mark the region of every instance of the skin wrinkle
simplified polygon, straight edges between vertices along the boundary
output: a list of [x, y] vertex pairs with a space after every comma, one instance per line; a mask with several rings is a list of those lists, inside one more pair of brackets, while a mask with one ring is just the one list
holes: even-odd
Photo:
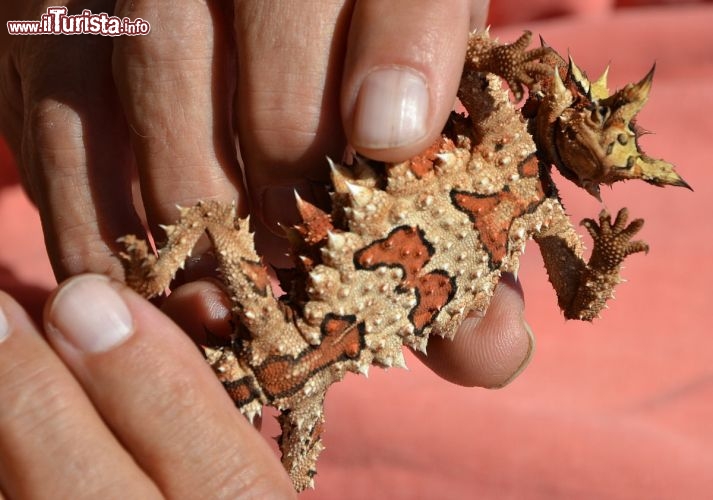
[[[176, 140], [177, 130], [181, 130], [188, 125], [195, 126], [197, 130], [210, 130], [210, 124], [202, 123], [195, 123], [194, 119], [190, 114], [191, 103], [187, 105], [179, 101], [171, 109], [172, 119], [161, 123], [149, 122], [147, 130], [139, 131], [136, 125], [132, 126], [132, 130], [146, 142], [151, 142], [148, 154], [152, 156], [159, 157], [167, 151], [176, 152], [176, 145], [180, 145], [183, 151], [195, 151], [200, 144], [201, 138], [194, 136], [180, 136], [180, 140]], [[162, 86], [153, 92], [148, 89], [143, 102], [147, 103], [161, 97], [165, 92], [172, 93], [179, 93], [182, 88], [182, 84], [192, 79], [181, 79], [171, 78], [161, 82]], [[153, 169], [154, 171], [164, 169], [172, 171], [173, 165], [156, 163]], [[180, 156], [176, 160], [186, 167], [204, 167], [203, 162], [192, 165], [187, 165]], [[169, 83], [169, 89], [162, 87]], [[196, 155], [185, 154], [189, 158]], [[198, 84], [194, 88], [201, 88]], [[195, 86], [188, 86], [189, 90]], [[176, 120], [180, 126], [176, 126]], [[170, 174], [167, 178], [171, 178]]]
[[[12, 425], [20, 425], [24, 429], [13, 433], [12, 427], [0, 424], [0, 445], [7, 451], [0, 454], [0, 472], [2, 476], [3, 490], [14, 498], [39, 498], [71, 496], [70, 491], [90, 495], [95, 491], [110, 491], [118, 478], [125, 496], [135, 498], [150, 498], [148, 491], [155, 492], [153, 485], [114, 438], [97, 416], [96, 411], [67, 370], [70, 365], [76, 369], [81, 367], [82, 359], [64, 356], [64, 363], [60, 362], [20, 309], [7, 295], [0, 294], [0, 304], [14, 326], [13, 335], [0, 351], [0, 356], [7, 359], [0, 366], [11, 367], [12, 380], [22, 386], [22, 400], [35, 407], [35, 412], [12, 417]], [[5, 404], [0, 405], [0, 415], [7, 409], [16, 411], [21, 405], [6, 396], [9, 385], [2, 382], [0, 388]], [[63, 391], [53, 390], [52, 386], [66, 389], [63, 394], [52, 395]], [[150, 313], [154, 310], [150, 305], [144, 304], [145, 310]], [[104, 384], [104, 392], [111, 394], [111, 388]], [[33, 372], [43, 373], [37, 382]], [[55, 457], [63, 457], [60, 468]], [[118, 490], [109, 497], [119, 497]], [[29, 365], [17, 362], [24, 359]]]
[[[62, 206], [61, 213], [49, 215], [54, 219], [57, 230], [65, 244], [60, 250], [60, 260], [68, 269], [72, 269], [79, 256], [86, 258], [93, 255], [101, 256], [103, 261], [112, 254], [104, 239], [91, 239], [86, 242], [86, 234], [108, 234], [109, 242], [128, 228], [120, 224], [114, 229], [102, 224], [96, 215], [96, 208], [105, 209], [113, 213], [121, 213], [122, 205], [118, 206], [116, 210], [111, 209], [112, 198], [93, 194], [89, 197], [84, 196], [85, 188], [93, 184], [90, 171], [76, 168], [76, 164], [87, 164], [95, 161], [93, 151], [98, 150], [92, 147], [92, 140], [83, 134], [84, 124], [78, 112], [65, 104], [44, 100], [37, 107], [39, 117], [34, 128], [39, 131], [36, 135], [43, 158], [41, 164], [53, 167], [42, 170], [47, 174], [43, 182], [46, 190], [56, 202], [48, 206]], [[55, 123], [71, 123], [62, 129], [80, 144], [63, 141], [56, 144], [44, 144], [46, 131], [55, 129]], [[58, 201], [68, 199], [77, 200], [68, 206]], [[129, 190], [128, 181], [124, 180], [125, 189]], [[99, 157], [103, 157], [106, 153], [99, 151]], [[92, 248], [98, 244], [99, 248], [92, 251]], [[47, 134], [48, 138], [55, 137]], [[53, 118], [59, 113], [59, 117]]]
[[[99, 399], [105, 415], [124, 415], [124, 419], [108, 418], [109, 425], [123, 427], [123, 431], [132, 441], [127, 443], [131, 449], [141, 444], [133, 441], [144, 430], [160, 425], [160, 429], [153, 429], [151, 433], [164, 444], [160, 449], [142, 448], [140, 461], [144, 466], [161, 463], [161, 455], [166, 453], [179, 455], [182, 450], [191, 450], [183, 453], [184, 460], [198, 460], [209, 453], [223, 457], [217, 470], [231, 469], [235, 473], [262, 475], [267, 469], [265, 461], [274, 459], [271, 454], [259, 455], [234, 454], [236, 461], [230, 463], [223, 451], [230, 450], [231, 455], [236, 448], [231, 443], [251, 441], [262, 443], [251, 427], [234, 408], [231, 402], [190, 341], [184, 337], [175, 337], [171, 356], [166, 355], [165, 348], [145, 337], [166, 330], [168, 320], [164, 317], [151, 317], [152, 309], [146, 308], [137, 296], [121, 287], [123, 297], [132, 312], [137, 333], [116, 351], [89, 358], [85, 361], [85, 374], [81, 378], [85, 384], [102, 383], [87, 391]], [[136, 376], [144, 371], [146, 366], [151, 366], [152, 377], [161, 383], [148, 385], [140, 383]], [[176, 467], [156, 469], [151, 476], [158, 479], [159, 485], [170, 480], [169, 474]], [[107, 383], [110, 378], [109, 385], [117, 388], [112, 397], [100, 392]], [[198, 467], [206, 476], [205, 481], [214, 476], [212, 468]], [[123, 388], [120, 381], [128, 375], [134, 382]], [[146, 419], [141, 414], [151, 411], [151, 422], [138, 425]], [[171, 323], [168, 331], [177, 334], [178, 330]], [[173, 485], [170, 490], [163, 484], [163, 491], [174, 491], [177, 485]], [[129, 405], [121, 404], [127, 397], [132, 401]], [[206, 398], [213, 399], [213, 404], [206, 406]], [[212, 421], [215, 425], [200, 425], [206, 421]], [[186, 421], [196, 424], [186, 429]], [[163, 425], [150, 423], [163, 421]]]
[[[22, 371], [23, 379], [10, 380], [3, 380], [4, 407], [11, 409], [10, 413], [1, 414], [0, 419], [23, 423], [22, 431], [16, 435], [22, 440], [30, 436], [46, 436], [48, 428], [57, 430], [58, 423], [63, 423], [62, 432], [55, 432], [58, 437], [75, 435], [70, 429], [74, 426], [79, 432], [80, 428], [75, 426], [79, 423], [72, 417], [76, 409], [73, 403], [77, 396], [76, 387], [72, 388], [67, 385], [68, 380], [56, 378], [57, 368], [55, 364], [39, 364], [37, 359], [23, 361], [13, 365], [13, 372]], [[66, 443], [53, 441], [46, 444], [47, 447], [64, 448]], [[17, 390], [16, 399], [7, 399], [8, 393], [12, 394], [13, 390]], [[31, 392], [27, 391], [27, 387], [32, 388]], [[6, 378], [0, 374], [0, 378]], [[48, 449], [48, 453], [53, 453]], [[28, 366], [31, 370], [27, 371]]]
[[[76, 141], [81, 143], [80, 122], [78, 114], [68, 106], [52, 99], [43, 99], [30, 109], [28, 114], [27, 127], [31, 132], [26, 131], [25, 136], [32, 143], [23, 149], [34, 151], [41, 165], [49, 165], [53, 167], [33, 171], [32, 176], [35, 180], [35, 184], [43, 186], [42, 192], [54, 193], [59, 200], [66, 199], [73, 199], [77, 201], [69, 208], [76, 210], [79, 203], [79, 213], [85, 213], [84, 209], [88, 204], [81, 204], [84, 199], [80, 186], [82, 181], [88, 181], [87, 171], [77, 171], [76, 164], [86, 164], [86, 156], [81, 144], [71, 144]], [[56, 185], [74, 191], [69, 198], [53, 189]], [[58, 140], [55, 129], [61, 131], [63, 140], [69, 137], [70, 141]], [[64, 127], [57, 127], [57, 123], [65, 123]], [[35, 165], [32, 160], [28, 164]], [[67, 156], [67, 160], [62, 159]]]
[[[195, 202], [197, 198], [220, 199], [242, 199], [235, 148], [225, 123], [230, 121], [221, 100], [229, 94], [226, 71], [222, 54], [230, 51], [229, 42], [223, 40], [224, 34], [212, 8], [205, 5], [193, 5], [180, 17], [174, 9], [162, 9], [160, 5], [143, 4], [144, 10], [137, 9], [132, 15], [159, 19], [151, 32], [157, 36], [148, 39], [122, 40], [114, 56], [114, 71], [120, 82], [122, 96], [137, 134], [132, 137], [138, 157], [142, 192], [152, 230], [158, 230], [157, 223], [170, 221], [175, 215], [175, 203]], [[163, 105], [165, 95], [183, 96], [180, 107]], [[140, 64], [134, 64], [138, 54]], [[201, 190], [195, 188], [200, 180]], [[119, 6], [128, 10], [128, 4]], [[180, 32], [180, 42], [175, 39]]]
[[[129, 68], [144, 69], [152, 72], [152, 66], [155, 61], [160, 60], [161, 64], [172, 63], [181, 63], [192, 60], [199, 61], [214, 58], [214, 46], [195, 45], [193, 36], [205, 39], [212, 39], [214, 35], [215, 23], [212, 17], [200, 16], [178, 16], [170, 9], [165, 8], [169, 2], [143, 3], [141, 12], [131, 12], [130, 6], [135, 2], [131, 0], [117, 2], [117, 15], [135, 18], [140, 15], [151, 19], [152, 24], [151, 37], [154, 41], [137, 37], [130, 44], [126, 44], [122, 56]], [[183, 70], [183, 66], [172, 67], [168, 68]], [[190, 32], [192, 37], [186, 37], [185, 32]], [[186, 51], [184, 47], [190, 47], [190, 51]], [[205, 6], [208, 2], [200, 2]], [[172, 50], [165, 50], [170, 46]], [[157, 41], [166, 43], [153, 43]]]
[[[338, 106], [335, 90], [330, 82], [336, 76], [332, 67], [337, 63], [340, 44], [331, 40], [343, 28], [341, 18], [347, 8], [341, 6], [342, 2], [334, 2], [326, 7], [318, 2], [302, 3], [299, 8], [287, 1], [286, 9], [296, 9], [293, 16], [288, 16], [288, 26], [276, 25], [276, 20], [262, 9], [255, 11], [242, 5], [236, 10], [237, 22], [244, 40], [248, 39], [265, 54], [258, 65], [243, 51], [245, 44], [238, 40], [239, 60], [243, 61], [243, 84], [240, 90], [238, 109], [244, 160], [249, 166], [253, 164], [268, 165], [259, 172], [247, 171], [251, 188], [271, 182], [278, 171], [282, 184], [298, 177], [325, 176], [326, 166], [320, 161], [326, 153], [334, 157], [339, 147], [333, 140], [328, 150], [320, 144], [336, 134], [335, 126], [326, 127]], [[316, 8], [325, 9], [333, 14], [322, 16], [323, 21], [316, 30], [303, 19]], [[326, 52], [329, 60], [308, 61], [325, 44], [332, 45]], [[277, 44], [275, 36], [292, 28], [289, 39]], [[276, 143], [287, 145], [288, 151], [271, 146]], [[277, 62], [287, 60], [290, 64], [287, 68]], [[244, 20], [240, 16], [244, 9], [247, 16]], [[298, 131], [298, 135], [284, 133]], [[269, 79], [264, 78], [267, 73], [271, 74]], [[339, 25], [334, 26], [334, 18]]]
[[[88, 123], [98, 119], [106, 122], [106, 115], [112, 116], [112, 106], [106, 104], [113, 94], [110, 80], [100, 64], [97, 71], [96, 60], [101, 61], [109, 42], [93, 38], [51, 37], [35, 42], [33, 52], [29, 52], [31, 44], [26, 40], [23, 45], [27, 57], [22, 59], [21, 70], [25, 73], [22, 80], [25, 108], [29, 110], [25, 119], [23, 143], [24, 159], [34, 198], [39, 205], [55, 271], [60, 279], [67, 274], [87, 269], [83, 266], [67, 268], [63, 255], [71, 244], [61, 226], [71, 215], [66, 207], [74, 204], [78, 220], [101, 219], [102, 211], [108, 208], [113, 216], [93, 226], [99, 231], [89, 234], [111, 241], [127, 230], [133, 230], [138, 225], [131, 208], [115, 202], [122, 192], [115, 187], [124, 184], [126, 194], [130, 188], [121, 168], [112, 168], [113, 163], [123, 163], [126, 152], [111, 146], [121, 144], [121, 124], [116, 128], [103, 126], [106, 136], [95, 133]], [[86, 169], [93, 164], [98, 165], [99, 171], [97, 177]], [[109, 191], [97, 185], [97, 179], [112, 185]], [[72, 72], [78, 67], [86, 67], [91, 62], [92, 71]], [[69, 259], [78, 262], [88, 259], [73, 256]], [[98, 268], [109, 268], [111, 264], [97, 264]], [[54, 57], [59, 52], [70, 56], [62, 58]], [[63, 207], [61, 212], [54, 210], [54, 206]], [[110, 254], [103, 252], [102, 262]], [[57, 87], [58, 82], [69, 82], [62, 86]], [[79, 239], [86, 239], [88, 235], [80, 235]], [[73, 204], [66, 203], [67, 199], [74, 200]], [[95, 93], [95, 89], [109, 89]], [[104, 144], [103, 137], [111, 141]], [[81, 51], [91, 51], [91, 56]]]
[[[294, 50], [296, 42], [299, 48], [298, 53], [303, 53], [315, 44], [319, 44], [332, 37], [334, 31], [333, 16], [316, 16], [312, 17], [310, 13], [319, 12], [333, 12], [348, 8], [351, 3], [338, 0], [327, 2], [323, 0], [304, 0], [298, 3], [282, 0], [262, 0], [263, 5], [269, 4], [271, 8], [266, 9], [261, 7], [255, 8], [257, 4], [251, 1], [236, 1], [236, 16], [241, 16], [237, 19], [241, 27], [245, 27], [243, 39], [255, 40], [259, 46], [275, 49], [288, 49], [288, 53]], [[278, 9], [284, 13], [283, 17], [273, 15], [273, 9]], [[304, 23], [305, 17], [310, 17], [314, 22]], [[282, 36], [285, 32], [290, 34], [289, 40]]]
[[[273, 134], [286, 134], [294, 138], [296, 145], [294, 149], [288, 149], [290, 142], [283, 137], [274, 138], [279, 139], [278, 144], [272, 143], [265, 145], [266, 153], [273, 154], [280, 149], [286, 149], [286, 153], [281, 153], [285, 161], [275, 167], [272, 174], [289, 183], [291, 174], [294, 177], [303, 177], [304, 169], [314, 169], [314, 172], [327, 172], [324, 160], [325, 149], [324, 144], [315, 142], [321, 139], [323, 143], [328, 141], [324, 139], [325, 129], [328, 134], [340, 129], [338, 118], [336, 122], [324, 113], [330, 105], [337, 114], [339, 110], [338, 103], [339, 94], [337, 85], [336, 91], [321, 96], [321, 86], [328, 85], [327, 76], [332, 73], [329, 69], [335, 62], [341, 67], [343, 52], [343, 46], [338, 43], [331, 43], [330, 48], [329, 60], [323, 72], [316, 71], [302, 74], [298, 72], [288, 72], [284, 78], [290, 78], [295, 87], [291, 96], [298, 100], [309, 101], [304, 107], [304, 113], [294, 112], [291, 118], [297, 122], [297, 126], [290, 127], [283, 124], [279, 120], [275, 120], [283, 128], [274, 128], [275, 123], [268, 123], [271, 128], [258, 129], [259, 133], [270, 130]], [[151, 166], [157, 165], [164, 170], [165, 180], [157, 186], [170, 193], [175, 185], [170, 182], [176, 179], [180, 184], [197, 193], [206, 191], [195, 189], [204, 182], [220, 181], [221, 177], [219, 173], [222, 169], [208, 169], [209, 173], [205, 172], [205, 164], [190, 160], [187, 154], [182, 157], [179, 153], [176, 157], [188, 168], [201, 175], [192, 176], [188, 179], [181, 179], [173, 168], [176, 162], [168, 161], [157, 161]], [[110, 251], [102, 238], [95, 238], [83, 243], [78, 241], [76, 248], [88, 255], [94, 254], [103, 257], [100, 259], [75, 255], [73, 249], [74, 242], [67, 249], [68, 259], [74, 259], [74, 263], [63, 265], [68, 270], [86, 269], [86, 262], [94, 262], [92, 269], [97, 270], [105, 270], [103, 266]], [[334, 26], [332, 19], [320, 18], [317, 29], [307, 30], [309, 37], [299, 37], [305, 42], [304, 49], [314, 49], [308, 45], [324, 43], [324, 40], [330, 39]], [[144, 59], [148, 66], [153, 57], [168, 60], [167, 67], [174, 71], [183, 70], [184, 62], [186, 62], [185, 66], [199, 65], [203, 58], [179, 57], [172, 51], [159, 51]], [[157, 126], [159, 134], [165, 128], [176, 124], [172, 119], [177, 117], [182, 126], [193, 126], [199, 131], [203, 125], [191, 120], [188, 108], [182, 105], [174, 114], [163, 118]], [[161, 160], [160, 153], [176, 152], [169, 144], [175, 139], [168, 135], [164, 135], [161, 142], [155, 142], [150, 145], [159, 151], [151, 150], [151, 159]], [[82, 172], [63, 193], [63, 197], [76, 197], [83, 181], [91, 181], [92, 173]], [[324, 2], [303, 2], [298, 6], [294, 3], [286, 2], [294, 10], [288, 11], [293, 16], [288, 16], [288, 20], [298, 23], [299, 12], [312, 6], [321, 6]], [[143, 137], [156, 141], [157, 139], [145, 131], [150, 129], [145, 122], [133, 119], [130, 127], [139, 139]], [[176, 132], [179, 147], [183, 145], [195, 149], [199, 141], [195, 134], [188, 134]], [[81, 222], [67, 225], [70, 230], [65, 233], [74, 239], [78, 239], [83, 227], [91, 227], [91, 222], [84, 226]], [[179, 50], [184, 50], [188, 47], [192, 47], [190, 37], [182, 36], [178, 40], [174, 38], [165, 45], [175, 44]], [[339, 18], [348, 20], [352, 2], [347, 3], [346, 7], [342, 6], [343, 2], [334, 2], [330, 5], [339, 6]], [[174, 20], [170, 16], [162, 15], [159, 24], [152, 24], [152, 28], [172, 28]], [[183, 90], [187, 89], [191, 91], [200, 90], [200, 83], [194, 80], [195, 74], [189, 71], [185, 74], [190, 76], [189, 80]], [[136, 17], [133, 12], [139, 2], [128, 1], [130, 2], [119, 2], [119, 5], [124, 5], [130, 17]], [[92, 208], [93, 198], [80, 197], [82, 201], [77, 204], [82, 211]], [[215, 155], [201, 155], [205, 162], [216, 162], [226, 153], [222, 151]], [[167, 85], [167, 93], [174, 93], [182, 91], [179, 87], [180, 80], [175, 79], [173, 85]], [[311, 128], [301, 126], [306, 122], [305, 117], [314, 117], [314, 130], [305, 130]], [[65, 202], [58, 204], [63, 208], [60, 214], [64, 221], [71, 212], [65, 209], [69, 204]], [[94, 129], [97, 120], [78, 122], [88, 130]], [[88, 141], [84, 146], [91, 142], [91, 136], [81, 135], [85, 132], [84, 128], [81, 134], [77, 131], [77, 138]], [[280, 110], [273, 107], [265, 106], [264, 111], [269, 116]], [[313, 81], [319, 81], [319, 85], [311, 87], [303, 85], [305, 81]], [[93, 57], [82, 57], [82, 64], [97, 61]], [[338, 158], [341, 153], [341, 145], [332, 148], [337, 152], [331, 156]], [[153, 99], [164, 97], [158, 90], [150, 94]], [[145, 50], [135, 50], [134, 54], [138, 58], [146, 54]], [[259, 161], [254, 163], [256, 169], [265, 167], [265, 162]], [[312, 92], [316, 92], [320, 98], [309, 102]], [[124, 201], [114, 197], [112, 203], [121, 206]], [[204, 199], [222, 198], [221, 196], [199, 195]], [[261, 99], [271, 100], [275, 98], [267, 93]], [[146, 83], [152, 75], [143, 75], [144, 80], [138, 80]], [[74, 97], [85, 97], [80, 93], [70, 94]], [[58, 179], [68, 180], [72, 177], [57, 176]], [[263, 61], [258, 57], [255, 63], [263, 65]], [[342, 72], [336, 72], [337, 84]], [[101, 99], [95, 99], [91, 102], [101, 104]], [[170, 9], [161, 9], [157, 7], [157, 12], [166, 11]], [[109, 213], [112, 205], [103, 209]], [[268, 9], [266, 16], [275, 14]], [[299, 147], [303, 143], [308, 143], [308, 147]], [[99, 228], [101, 223], [97, 222], [93, 227]], [[202, 17], [198, 16], [191, 20], [194, 22]], [[242, 448], [231, 448], [237, 455], [237, 450]], [[275, 32], [272, 36], [278, 36], [280, 32]], [[287, 171], [289, 167], [295, 167], [292, 171]], [[307, 23], [301, 23], [300, 26], [307, 26]], [[189, 204], [179, 200], [180, 203], [185, 205]], [[168, 82], [172, 79], [168, 78], [164, 82]], [[311, 159], [317, 157], [317, 162]], [[286, 102], [291, 106], [293, 102]], [[169, 209], [173, 210], [173, 203]], [[201, 172], [198, 167], [204, 168]], [[206, 24], [208, 26], [212, 29], [212, 25]], [[50, 232], [49, 237], [54, 237]], [[183, 100], [177, 100], [183, 104]], [[213, 137], [213, 143], [217, 140]], [[128, 77], [124, 74], [123, 79]], [[211, 32], [205, 35], [210, 36]], [[185, 16], [187, 20], [190, 16]], [[285, 43], [286, 48], [289, 43]]]
[[[46, 376], [47, 372], [54, 368], [44, 364], [38, 363], [36, 359], [21, 359], [8, 364], [4, 364], [3, 369], [0, 373], [0, 379], [2, 382], [3, 392], [16, 393], [17, 398], [12, 400], [4, 399], [0, 418], [6, 418], [9, 412], [12, 419], [18, 418], [19, 421], [24, 421], [23, 413], [27, 403], [32, 403], [37, 400], [37, 394], [30, 394], [20, 393], [19, 388], [26, 384], [37, 385], [31, 381], [45, 377], [48, 387], [53, 387], [56, 383], [51, 376]], [[13, 374], [20, 371], [24, 374], [22, 379], [14, 378]], [[64, 398], [59, 397], [55, 398], [57, 402], [64, 402]], [[43, 391], [37, 391], [41, 394], [47, 394]]]

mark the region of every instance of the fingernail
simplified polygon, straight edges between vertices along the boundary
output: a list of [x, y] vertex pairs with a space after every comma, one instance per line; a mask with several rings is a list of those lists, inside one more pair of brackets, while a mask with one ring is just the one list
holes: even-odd
[[518, 377], [527, 367], [532, 360], [535, 349], [535, 345], [536, 343], [534, 335], [531, 328], [527, 322], [523, 319], [522, 323], [525, 331], [528, 337], [529, 345], [528, 349], [523, 360], [513, 374], [501, 384], [493, 388], [502, 388], [508, 385]]
[[7, 318], [4, 313], [0, 307], [0, 344], [9, 337], [10, 331], [9, 324]]
[[133, 321], [129, 310], [117, 291], [111, 287], [109, 278], [98, 275], [85, 275], [73, 279], [58, 291], [51, 305], [48, 317], [50, 330], [63, 336], [68, 342], [81, 351], [89, 353], [98, 353], [108, 351], [125, 341], [133, 332]]
[[426, 134], [429, 103], [429, 95], [426, 80], [422, 75], [410, 69], [402, 67], [388, 67], [374, 70], [365, 77], [358, 95], [354, 119], [354, 134], [353, 141], [356, 146], [374, 149], [390, 148], [410, 144], [420, 139]]

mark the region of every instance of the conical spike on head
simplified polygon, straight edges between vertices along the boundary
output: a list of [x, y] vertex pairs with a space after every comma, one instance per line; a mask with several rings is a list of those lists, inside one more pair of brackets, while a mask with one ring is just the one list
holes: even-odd
[[[636, 116], [648, 99], [655, 69], [655, 65], [639, 82], [629, 84], [610, 96], [601, 98], [606, 92], [606, 80], [607, 72], [589, 87], [594, 98], [589, 105], [569, 108], [569, 119], [561, 122], [562, 132], [553, 137], [558, 154], [554, 162], [564, 175], [599, 199], [599, 184], [610, 185], [621, 180], [640, 179], [657, 186], [669, 185], [690, 188], [670, 163], [647, 156], [637, 143], [642, 131], [635, 122]], [[568, 78], [576, 82], [581, 72], [570, 58]], [[559, 86], [556, 77], [554, 85]]]
[[592, 98], [601, 100], [607, 98], [610, 94], [607, 83], [608, 79], [609, 65], [607, 66], [602, 74], [596, 81], [592, 82], [590, 87], [591, 91]]
[[692, 191], [691, 187], [675, 170], [672, 164], [662, 160], [652, 158], [642, 154], [636, 161], [632, 169], [632, 178], [639, 178], [648, 183], [658, 186], [663, 186], [668, 185], [680, 187], [684, 187]]
[[637, 93], [647, 98], [651, 88], [654, 75], [655, 74], [656, 64], [654, 63], [649, 71], [635, 86]]
[[553, 73], [555, 89], [555, 94], [559, 96], [566, 94], [567, 90], [564, 84], [560, 75], [559, 69], [556, 66], [553, 70]]
[[576, 64], [570, 54], [569, 61], [568, 76], [572, 79], [585, 94], [590, 95], [590, 91], [591, 85], [586, 75]]
[[653, 78], [655, 71], [655, 63], [649, 72], [638, 82], [634, 84], [629, 84], [611, 96], [607, 99], [615, 109], [615, 113], [618, 117], [630, 122], [634, 117], [643, 107], [647, 101], [652, 85]]
[[[655, 63], [649, 72], [637, 83], [629, 84], [602, 102], [613, 109], [612, 117], [607, 121], [610, 140], [624, 136], [629, 135], [630, 139], [621, 143], [616, 142], [609, 157], [613, 167], [604, 182], [610, 183], [627, 179], [641, 179], [648, 183], [659, 186], [668, 185], [691, 188], [675, 170], [673, 165], [665, 161], [649, 157], [639, 147], [638, 141], [643, 129], [634, 123], [637, 114], [643, 107], [647, 101], [652, 85], [655, 68]], [[617, 131], [617, 124], [624, 128]]]

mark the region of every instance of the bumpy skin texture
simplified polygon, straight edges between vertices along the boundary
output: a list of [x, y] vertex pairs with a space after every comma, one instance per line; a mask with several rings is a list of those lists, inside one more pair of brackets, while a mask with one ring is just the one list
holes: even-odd
[[[165, 228], [168, 240], [155, 257], [147, 243], [130, 235], [123, 239], [127, 251], [122, 254], [128, 284], [148, 297], [164, 292], [203, 231], [211, 238], [238, 326], [231, 345], [206, 348], [207, 358], [238, 407], [251, 420], [266, 404], [280, 409], [282, 460], [298, 491], [312, 484], [322, 443], [323, 403], [327, 388], [347, 372], [366, 373], [370, 365], [403, 366], [402, 345], [425, 352], [429, 335], [452, 336], [466, 313], [486, 309], [502, 272], [515, 271], [526, 241], [532, 237], [538, 243], [565, 317], [588, 320], [597, 316], [619, 281], [620, 264], [629, 254], [647, 250], [646, 243], [631, 240], [644, 223], [638, 219], [627, 225], [627, 209], [620, 210], [613, 223], [605, 211], [597, 221], [582, 221], [595, 242], [590, 260], [584, 261], [582, 242], [566, 215], [548, 172], [552, 165], [596, 196], [599, 183], [638, 177], [655, 184], [686, 185], [669, 164], [645, 156], [638, 147], [634, 117], [647, 97], [652, 75], [610, 96], [603, 78], [592, 84], [573, 62], [565, 63], [554, 51], [544, 46], [528, 52], [529, 32], [512, 45], [502, 45], [484, 33], [472, 34], [459, 95], [470, 116], [452, 114], [441, 138], [424, 153], [401, 164], [383, 164], [356, 157], [351, 165], [331, 165], [333, 190], [331, 214], [297, 198], [303, 223], [287, 230], [296, 268], [279, 274], [286, 296], [275, 298], [268, 275], [254, 249], [247, 219], [236, 218], [234, 206], [209, 201], [182, 210], [178, 224]], [[518, 98], [527, 86], [530, 96], [521, 111], [514, 106], [497, 75], [505, 78]]]

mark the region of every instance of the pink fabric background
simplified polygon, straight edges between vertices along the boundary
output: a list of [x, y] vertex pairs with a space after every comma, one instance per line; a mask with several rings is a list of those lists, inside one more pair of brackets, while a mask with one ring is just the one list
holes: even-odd
[[[520, 268], [527, 302], [527, 317], [539, 341], [535, 357], [527, 371], [512, 385], [500, 391], [462, 388], [445, 383], [409, 356], [410, 371], [372, 369], [369, 379], [352, 376], [331, 390], [327, 403], [326, 449], [320, 462], [316, 491], [304, 493], [303, 498], [451, 498], [516, 499], [585, 498], [713, 498], [713, 295], [710, 290], [713, 279], [713, 175], [709, 172], [713, 131], [713, 11], [711, 3], [647, 2], [640, 0], [492, 1], [494, 32], [504, 40], [513, 40], [525, 27], [543, 35], [548, 43], [564, 53], [569, 49], [580, 66], [595, 77], [611, 61], [610, 83], [614, 88], [642, 77], [655, 60], [658, 68], [650, 101], [639, 122], [656, 134], [641, 141], [651, 154], [674, 162], [696, 192], [631, 183], [604, 190], [605, 205], [611, 210], [628, 205], [633, 215], [647, 220], [641, 235], [652, 246], [648, 256], [632, 256], [623, 272], [629, 282], [621, 286], [610, 310], [595, 324], [564, 323], [533, 243]], [[37, 215], [16, 184], [8, 152], [0, 146], [0, 230], [4, 236], [0, 251], [0, 288], [15, 294], [36, 314], [54, 282], [45, 254]], [[576, 220], [599, 213], [599, 203], [561, 181], [566, 206]], [[266, 434], [277, 433], [273, 423], [266, 418]], [[640, 6], [646, 3], [677, 5]]]

